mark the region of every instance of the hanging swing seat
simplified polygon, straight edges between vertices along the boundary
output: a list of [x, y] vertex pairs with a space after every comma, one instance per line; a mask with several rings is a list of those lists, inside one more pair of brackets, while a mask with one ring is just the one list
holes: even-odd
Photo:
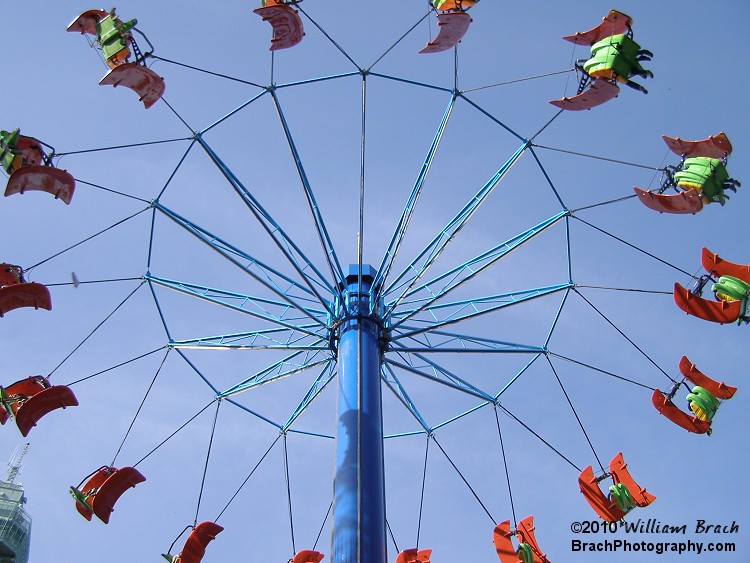
[[573, 35], [562, 37], [567, 41], [571, 42], [578, 45], [584, 45], [589, 46], [607, 37], [627, 33], [632, 23], [632, 18], [622, 13], [615, 10], [610, 10], [608, 14], [603, 18], [601, 23], [588, 31], [578, 32]]
[[664, 135], [662, 137], [670, 150], [677, 155], [681, 157], [707, 157], [717, 159], [722, 159], [731, 154], [732, 150], [732, 146], [728, 138], [725, 133], [721, 132], [714, 136], [710, 136], [706, 139], [694, 141], [681, 139], [678, 137], [671, 137]]
[[736, 264], [723, 259], [716, 254], [711, 252], [705, 247], [702, 250], [701, 260], [703, 268], [708, 272], [716, 276], [730, 276], [741, 280], [750, 284], [750, 264], [746, 265]]
[[[599, 480], [594, 475], [592, 466], [587, 466], [580, 474], [578, 479], [580, 489], [588, 503], [601, 518], [608, 522], [616, 522], [622, 519], [629, 511], [630, 507], [645, 507], [657, 498], [638, 485], [630, 475], [621, 453], [618, 453], [609, 463], [609, 473], [616, 485], [610, 487], [611, 495], [606, 497], [599, 486]], [[628, 498], [629, 509], [624, 509], [612, 498], [615, 492], [622, 493]]]
[[[493, 540], [497, 554], [501, 563], [525, 563], [520, 552], [524, 552], [531, 555], [529, 563], [550, 563], [546, 556], [541, 550], [534, 535], [533, 516], [528, 516], [518, 523], [518, 527], [515, 533], [511, 532], [510, 525], [510, 520], [506, 520], [495, 527], [493, 534]], [[514, 549], [511, 538], [515, 534], [519, 542], [519, 550]]]
[[600, 518], [607, 522], [616, 522], [622, 519], [628, 512], [621, 509], [609, 498], [602, 492], [594, 475], [592, 466], [587, 466], [580, 474], [578, 480], [580, 489], [586, 500]]
[[455, 11], [438, 14], [438, 33], [435, 38], [426, 45], [419, 53], [424, 54], [436, 53], [448, 50], [452, 48], [459, 43], [467, 32], [472, 20], [468, 13], [461, 11]]
[[163, 557], [171, 563], [200, 563], [204, 555], [207, 546], [224, 528], [216, 523], [208, 521], [204, 521], [193, 527], [182, 549], [178, 555], [163, 554]]
[[704, 434], [708, 432], [712, 423], [707, 420], [701, 420], [697, 417], [680, 409], [674, 404], [669, 396], [664, 394], [660, 390], [655, 389], [652, 395], [652, 403], [659, 413], [674, 423], [688, 431], [693, 433]]
[[94, 514], [104, 523], [107, 524], [114, 509], [114, 505], [123, 493], [145, 480], [144, 476], [133, 467], [124, 467], [119, 469], [105, 466], [96, 471], [86, 482], [83, 486], [71, 487], [71, 493], [76, 501], [76, 509], [83, 517], [90, 521]]
[[[135, 28], [137, 20], [122, 22], [114, 13], [114, 9], [111, 13], [101, 10], [89, 10], [81, 14], [68, 26], [67, 31], [94, 35], [97, 39], [106, 63], [111, 69], [100, 81], [99, 85], [124, 86], [134, 91], [147, 110], [161, 98], [165, 90], [165, 80], [145, 65], [144, 60], [150, 53], [140, 55], [130, 30]], [[136, 62], [127, 62], [131, 54], [130, 45], [134, 48], [137, 58]]]
[[14, 383], [6, 388], [0, 387], [0, 395], [4, 408], [0, 412], [0, 423], [4, 424], [9, 415], [13, 416], [22, 435], [26, 437], [30, 431], [42, 417], [56, 409], [78, 406], [78, 401], [70, 388], [61, 385], [53, 386], [44, 378], [40, 376], [32, 376]]
[[612, 475], [615, 482], [623, 484], [628, 491], [638, 507], [645, 507], [652, 503], [657, 498], [638, 485], [630, 475], [627, 469], [627, 465], [624, 461], [622, 453], [619, 453], [610, 461], [609, 470]]
[[83, 34], [97, 35], [97, 24], [111, 14], [103, 10], [93, 9], [82, 13], [68, 25], [67, 30], [69, 32], [77, 32]]
[[736, 387], [729, 386], [722, 382], [718, 382], [705, 375], [684, 355], [679, 362], [679, 370], [685, 377], [695, 385], [702, 387], [707, 390], [716, 397], [722, 400], [728, 400], [734, 395], [737, 389]]
[[673, 297], [676, 304], [685, 313], [707, 321], [722, 324], [728, 324], [737, 321], [742, 313], [742, 301], [713, 301], [705, 299], [685, 288], [680, 283], [675, 283], [673, 293]]
[[650, 209], [661, 213], [684, 214], [694, 214], [702, 210], [703, 206], [703, 202], [698, 192], [693, 189], [684, 190], [674, 194], [667, 194], [654, 192], [634, 187], [633, 189], [641, 203]]
[[[652, 402], [659, 412], [671, 421], [690, 432], [702, 434], [710, 433], [711, 419], [703, 420], [694, 413], [688, 413], [678, 408], [671, 400], [674, 390], [664, 395], [660, 390], [655, 390], [652, 396]], [[686, 356], [682, 356], [678, 365], [679, 370], [686, 380], [696, 386], [705, 390], [717, 399], [726, 400], [732, 397], [736, 391], [736, 388], [714, 380], [702, 373]]]
[[24, 307], [32, 307], [36, 309], [52, 310], [51, 297], [48, 288], [41, 284], [34, 282], [24, 282], [0, 287], [0, 317], [2, 317], [8, 312], [12, 310]]
[[1, 151], [3, 166], [10, 176], [5, 190], [4, 196], [8, 196], [27, 191], [43, 191], [49, 193], [66, 204], [70, 203], [75, 187], [75, 182], [73, 178], [67, 171], [56, 168], [49, 163], [43, 150], [40, 141], [34, 138], [20, 135], [16, 130], [8, 136], [7, 143]]
[[566, 97], [556, 100], [551, 100], [549, 103], [561, 109], [571, 111], [577, 111], [588, 110], [607, 102], [618, 96], [619, 92], [619, 87], [614, 83], [604, 79], [593, 81], [589, 88], [574, 96], [570, 97]]
[[74, 191], [75, 181], [71, 174], [64, 170], [45, 165], [27, 166], [15, 171], [9, 179], [4, 193], [6, 197], [16, 194], [22, 194], [28, 191], [41, 191], [49, 193], [66, 204], [70, 204]]
[[412, 548], [401, 551], [397, 556], [396, 563], [430, 563], [430, 558], [432, 551], [431, 549], [418, 550], [417, 548]]
[[266, 5], [252, 11], [261, 17], [263, 21], [267, 21], [272, 25], [273, 33], [270, 49], [272, 51], [284, 49], [292, 47], [301, 42], [304, 35], [304, 30], [302, 21], [297, 10], [286, 4], [266, 2]]
[[145, 109], [149, 109], [153, 104], [161, 98], [165, 90], [165, 83], [163, 78], [158, 75], [152, 70], [142, 64], [125, 62], [111, 69], [99, 82], [100, 85], [124, 86], [134, 91], [139, 97], [139, 101], [143, 102]]
[[51, 297], [48, 288], [41, 284], [34, 282], [28, 282], [24, 281], [21, 268], [7, 263], [0, 263], [0, 317], [4, 316], [8, 311], [23, 307], [31, 307], [52, 310]]
[[312, 550], [302, 550], [296, 553], [291, 563], [319, 563], [324, 557], [324, 555], [316, 551]]

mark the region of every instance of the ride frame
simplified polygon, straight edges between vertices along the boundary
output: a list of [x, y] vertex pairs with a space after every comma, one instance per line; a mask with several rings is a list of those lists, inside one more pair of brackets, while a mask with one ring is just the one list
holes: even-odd
[[[328, 317], [323, 324], [316, 313], [295, 302], [294, 297], [277, 293], [287, 302], [325, 326], [329, 349], [338, 366], [338, 386], [333, 515], [332, 561], [336, 563], [386, 563], [387, 551], [381, 382], [385, 355], [393, 341], [465, 320], [524, 301], [570, 289], [572, 282], [453, 302], [449, 305], [471, 306], [479, 310], [450, 320], [434, 320], [429, 327], [414, 328], [402, 324], [420, 313], [443, 307], [438, 301], [529, 240], [569, 216], [566, 209], [440, 275], [429, 282], [416, 283], [532, 143], [511, 131], [522, 143], [514, 152], [395, 279], [385, 285], [413, 210], [455, 102], [461, 95], [456, 89], [440, 88], [452, 96], [431, 145], [402, 217], [378, 270], [363, 262], [362, 236], [359, 234], [358, 263], [349, 265], [348, 274], [344, 273], [329, 236], [285, 118], [275, 94], [276, 84], [255, 97], [253, 101], [268, 93], [273, 97], [298, 170], [320, 242], [324, 249], [331, 277], [340, 281], [332, 286], [208, 144], [199, 132], [194, 137], [286, 256], [325, 308]], [[235, 263], [238, 249], [227, 247], [223, 241], [162, 205], [157, 199], [151, 205]], [[403, 310], [397, 310], [404, 299], [440, 280], [452, 280], [424, 302]], [[209, 288], [195, 286], [189, 289], [182, 283], [147, 274], [143, 278], [154, 284], [204, 297]], [[498, 399], [460, 380], [440, 381], [445, 384], [473, 395], [485, 404], [496, 403]], [[431, 429], [402, 390], [397, 390], [399, 398], [429, 435]], [[544, 354], [544, 348], [490, 340], [493, 345], [537, 354]], [[218, 394], [216, 398], [228, 398], [254, 385], [246, 381]], [[313, 288], [322, 280], [334, 297], [330, 302]], [[306, 397], [289, 420], [294, 420], [309, 403]], [[171, 341], [173, 348], [192, 347], [191, 341]], [[398, 298], [386, 301], [385, 295], [398, 289]], [[364, 200], [364, 181], [360, 185], [360, 208]], [[364, 91], [369, 71], [361, 71]], [[326, 78], [341, 78], [359, 73], [346, 73]], [[291, 329], [287, 322], [279, 318], [276, 323]], [[443, 336], [465, 338], [461, 335], [442, 332]], [[414, 274], [413, 280], [403, 279], [409, 270]], [[363, 213], [360, 213], [360, 234], [363, 230]], [[262, 270], [268, 267], [253, 260]], [[411, 82], [424, 87], [435, 88], [426, 84]], [[395, 79], [386, 75], [376, 75], [382, 78]]]

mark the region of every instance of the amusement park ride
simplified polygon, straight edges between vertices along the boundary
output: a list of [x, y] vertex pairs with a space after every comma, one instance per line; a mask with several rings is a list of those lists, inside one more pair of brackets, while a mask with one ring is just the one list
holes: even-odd
[[[450, 301], [447, 296], [543, 232], [570, 220], [573, 212], [566, 208], [538, 224], [433, 278], [426, 273], [523, 154], [536, 148], [534, 137], [517, 136], [522, 144], [415, 259], [398, 272], [396, 258], [455, 103], [469, 99], [456, 87], [444, 89], [452, 99], [388, 247], [377, 269], [363, 261], [361, 196], [357, 262], [346, 268], [341, 265], [276, 92], [284, 88], [273, 81], [245, 106], [263, 96], [272, 97], [313, 219], [313, 230], [325, 253], [324, 267], [319, 268], [267, 210], [204, 136], [205, 131], [191, 131], [190, 144], [203, 152], [265, 231], [295, 273], [287, 275], [166, 206], [159, 195], [146, 203], [155, 216], [164, 216], [263, 286], [263, 295], [256, 296], [160, 277], [152, 266], [141, 278], [151, 289], [169, 339], [167, 349], [176, 350], [211, 388], [217, 406], [228, 402], [255, 415], [253, 410], [233, 402], [236, 395], [310, 369], [319, 374], [288, 420], [277, 427], [284, 436], [331, 380], [336, 382], [335, 474], [330, 512], [331, 548], [294, 549], [291, 562], [428, 563], [439, 552], [417, 545], [388, 556], [390, 531], [386, 508], [386, 435], [383, 424], [383, 389], [390, 390], [418, 424], [429, 445], [442, 428], [476, 408], [437, 424], [426, 422], [396, 372], [401, 369], [473, 397], [485, 408], [505, 411], [502, 393], [526, 372], [524, 367], [500, 390], [486, 391], [429, 358], [432, 351], [526, 353], [538, 358], [550, 357], [549, 337], [538, 347], [460, 333], [459, 323], [541, 298], [578, 291], [573, 281]], [[652, 78], [654, 74], [641, 65], [655, 56], [633, 40], [633, 18], [613, 9], [592, 29], [563, 37], [566, 41], [590, 51], [571, 68], [580, 77], [576, 95], [548, 101], [562, 113], [592, 110], [619, 97], [619, 84], [648, 93], [633, 77]], [[696, 215], [712, 202], [723, 206], [741, 184], [728, 176], [727, 161], [733, 148], [725, 132], [712, 133], [700, 141], [663, 136], [669, 151], [681, 159], [678, 164], [655, 169], [663, 175], [659, 188], [636, 188], [627, 197], [653, 211], [670, 215]], [[139, 29], [137, 19], [123, 20], [115, 10], [90, 9], [73, 18], [66, 31], [81, 34], [99, 51], [108, 71], [98, 84], [131, 89], [150, 113], [166, 102], [169, 73], [149, 40]], [[750, 264], [729, 261], [703, 247], [701, 261], [704, 272], [689, 289], [675, 281], [673, 301], [686, 315], [716, 324], [749, 324]], [[27, 192], [44, 192], [73, 208], [78, 172], [57, 167], [61, 153], [12, 124], [0, 134], [0, 159], [8, 177], [4, 196], [19, 197]], [[690, 433], [710, 435], [719, 406], [738, 390], [705, 374], [683, 355], [678, 364], [679, 376], [672, 377], [667, 391], [649, 385], [653, 406], [664, 418]], [[657, 498], [634, 480], [622, 453], [616, 453], [606, 468], [579, 467], [578, 486], [594, 517], [613, 524], [622, 521], [632, 510], [647, 507]], [[53, 411], [80, 406], [71, 385], [53, 384], [47, 376], [5, 373], [10, 381], [0, 388], [0, 423], [14, 421], [24, 438]], [[191, 340], [174, 339], [154, 288], [172, 290], [190, 298], [250, 314], [263, 328]], [[83, 518], [108, 524], [120, 498], [133, 488], [145, 489], [148, 471], [112, 463], [101, 465], [70, 489], [75, 509]], [[182, 349], [238, 348], [286, 350], [288, 357], [223, 391], [183, 356]], [[476, 0], [431, 0], [426, 16], [438, 29], [419, 54], [459, 53], [461, 41], [472, 36], [471, 24], [482, 17], [483, 2]], [[253, 12], [272, 27], [271, 52], [305, 48], [306, 29], [326, 32], [313, 16], [316, 0], [308, 0], [310, 15], [299, 0], [265, 0]], [[30, 268], [12, 264], [24, 257], [0, 257], [0, 303], [0, 323], [12, 324], [17, 309], [43, 309], [55, 316], [50, 287], [27, 279]], [[544, 550], [544, 533], [536, 534], [533, 515], [517, 521], [514, 517], [495, 524], [492, 540], [500, 563], [544, 563], [550, 560]], [[195, 518], [162, 554], [170, 563], [212, 562], [211, 551], [231, 525]], [[362, 67], [346, 75], [366, 80], [385, 77]], [[685, 409], [676, 405], [679, 390], [687, 389]], [[551, 336], [566, 301], [564, 297], [549, 331]], [[365, 104], [363, 100], [361, 137], [365, 138]], [[325, 82], [342, 78], [337, 75], [308, 81]], [[162, 77], [149, 64], [162, 62]], [[66, 425], [65, 417], [56, 414], [60, 429]], [[361, 184], [365, 181], [363, 140]], [[565, 560], [568, 554], [550, 555], [550, 559]], [[601, 14], [582, 17], [583, 24]]]

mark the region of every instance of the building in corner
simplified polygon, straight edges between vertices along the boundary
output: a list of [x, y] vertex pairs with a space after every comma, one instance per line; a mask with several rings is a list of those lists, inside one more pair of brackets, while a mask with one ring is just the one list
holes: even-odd
[[0, 482], [0, 563], [28, 563], [29, 559], [31, 528], [31, 519], [24, 507], [26, 499], [22, 486], [14, 482], [20, 469], [22, 460], [28, 448], [28, 443], [20, 454], [15, 455], [9, 466], [7, 480]]

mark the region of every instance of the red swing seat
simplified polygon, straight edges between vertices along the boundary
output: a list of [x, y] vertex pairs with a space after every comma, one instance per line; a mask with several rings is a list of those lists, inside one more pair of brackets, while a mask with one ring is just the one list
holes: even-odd
[[493, 542], [495, 546], [497, 554], [501, 563], [522, 563], [517, 552], [512, 543], [511, 538], [514, 534], [520, 543], [528, 544], [531, 549], [533, 559], [533, 563], [550, 563], [545, 554], [541, 551], [534, 534], [533, 516], [528, 516], [518, 523], [518, 528], [515, 533], [511, 532], [510, 525], [510, 520], [506, 520], [495, 527], [493, 534]]
[[[711, 420], [702, 420], [696, 416], [680, 409], [672, 402], [670, 398], [657, 389], [652, 396], [652, 401], [658, 412], [679, 426], [690, 432], [702, 434], [708, 432], [712, 424]], [[722, 382], [718, 382], [708, 377], [698, 370], [684, 355], [679, 361], [679, 369], [683, 376], [694, 385], [700, 386], [718, 399], [726, 400], [732, 397], [736, 391], [735, 387], [728, 386]]]
[[[580, 474], [578, 479], [580, 490], [589, 504], [600, 517], [607, 522], [618, 522], [629, 512], [622, 509], [611, 499], [604, 495], [598, 484], [600, 479], [595, 478], [592, 466], [587, 466]], [[636, 506], [644, 507], [651, 503], [656, 497], [637, 484], [630, 475], [621, 453], [618, 453], [609, 463], [609, 472], [615, 484], [622, 484], [627, 490]]]
[[682, 356], [679, 363], [679, 370], [686, 378], [694, 384], [704, 388], [718, 399], [727, 400], [731, 398], [735, 393], [738, 388], [729, 386], [722, 382], [717, 382], [700, 372], [697, 368], [686, 356]]
[[569, 36], [562, 36], [565, 40], [573, 43], [579, 45], [589, 46], [607, 37], [617, 35], [626, 34], [632, 22], [632, 18], [622, 13], [615, 10], [610, 10], [608, 14], [603, 18], [601, 23], [595, 27], [587, 31], [579, 32]]
[[449, 50], [459, 43], [467, 32], [469, 27], [473, 20], [468, 13], [461, 11], [455, 11], [438, 14], [438, 33], [435, 38], [426, 45], [419, 53], [424, 54], [435, 53]]
[[71, 174], [64, 170], [45, 165], [29, 166], [18, 169], [10, 176], [4, 193], [5, 197], [17, 194], [22, 194], [28, 191], [41, 191], [49, 193], [66, 204], [70, 204], [75, 187], [75, 181]]
[[694, 316], [707, 321], [722, 324], [727, 324], [732, 323], [738, 320], [741, 313], [742, 305], [741, 301], [713, 301], [705, 299], [685, 288], [678, 283], [674, 283], [673, 296], [676, 305], [687, 314]]
[[99, 85], [110, 85], [114, 87], [124, 86], [134, 91], [139, 97], [139, 101], [143, 102], [145, 109], [148, 109], [161, 98], [165, 90], [165, 83], [163, 78], [144, 65], [132, 62], [124, 62], [113, 68], [100, 80]]
[[690, 189], [671, 194], [656, 193], [648, 190], [643, 190], [637, 187], [633, 187], [634, 191], [643, 205], [655, 211], [662, 213], [685, 214], [694, 214], [702, 210], [704, 205], [700, 196], [696, 190]]
[[59, 169], [46, 163], [44, 154], [40, 141], [35, 138], [19, 135], [12, 150], [17, 153], [10, 166], [10, 176], [4, 193], [6, 197], [16, 194], [22, 194], [27, 191], [44, 191], [67, 204], [71, 201], [75, 187], [75, 179], [65, 170]]
[[0, 410], [0, 423], [4, 424], [11, 413], [21, 433], [25, 437], [41, 418], [55, 409], [78, 406], [78, 401], [70, 388], [63, 386], [53, 386], [44, 378], [40, 376], [32, 376], [15, 383], [3, 390], [4, 401], [10, 413], [5, 409]]
[[659, 389], [655, 389], [652, 395], [652, 403], [659, 413], [674, 423], [688, 431], [693, 433], [702, 434], [707, 433], [711, 425], [711, 421], [706, 420], [704, 421], [693, 415], [682, 410], [675, 405], [670, 398], [662, 393]]
[[273, 51], [292, 47], [300, 43], [304, 35], [304, 30], [302, 21], [297, 10], [286, 4], [270, 4], [252, 11], [262, 17], [262, 21], [267, 21], [271, 24], [273, 31], [273, 35], [269, 50]]
[[721, 132], [716, 135], [699, 141], [684, 140], [677, 137], [662, 136], [669, 149], [678, 156], [683, 157], [707, 157], [717, 159], [722, 159], [731, 154], [732, 150], [732, 146], [728, 138], [725, 133]]
[[22, 269], [17, 266], [6, 263], [0, 263], [0, 318], [9, 311], [22, 307], [31, 307], [52, 310], [50, 291], [44, 285], [33, 282], [25, 282], [23, 278]]
[[396, 563], [430, 563], [430, 558], [432, 551], [431, 549], [418, 550], [417, 548], [412, 548], [401, 551], [397, 556]]
[[324, 555], [316, 551], [312, 550], [302, 550], [297, 552], [292, 560], [292, 563], [319, 563], [324, 557]]
[[182, 549], [179, 554], [174, 556], [168, 555], [163, 556], [171, 563], [198, 563], [203, 559], [207, 545], [225, 528], [213, 522], [206, 521], [198, 524], [191, 531]]
[[[90, 521], [94, 514], [104, 523], [108, 523], [115, 504], [122, 494], [139, 483], [145, 481], [145, 477], [133, 467], [116, 468], [104, 466], [95, 472], [86, 482], [83, 486], [73, 490], [76, 498], [76, 509], [83, 517]], [[81, 503], [76, 493], [84, 496], [86, 503]]]
[[[126, 62], [131, 53], [128, 46], [135, 43], [129, 34], [126, 38], [122, 38], [122, 49], [115, 53], [105, 57], [105, 61], [110, 68], [109, 72], [100, 80], [99, 85], [124, 86], [132, 90], [136, 93], [147, 110], [161, 98], [165, 90], [165, 80], [144, 64], [142, 58], [135, 62]], [[101, 21], [113, 15], [103, 10], [88, 10], [79, 15], [67, 28], [67, 32], [78, 32], [82, 34], [89, 34], [99, 38], [99, 31], [97, 27]]]
[[97, 23], [108, 16], [109, 12], [102, 10], [95, 9], [91, 10], [88, 10], [82, 13], [68, 25], [67, 30], [69, 32], [77, 32], [83, 34], [87, 33], [96, 36], [97, 34], [96, 27]]
[[579, 111], [591, 109], [613, 99], [618, 96], [620, 90], [618, 86], [614, 83], [604, 79], [598, 79], [593, 81], [589, 87], [581, 93], [571, 97], [566, 97], [556, 100], [551, 100], [549, 103], [560, 109], [571, 111]]
[[34, 282], [25, 282], [8, 286], [4, 286], [0, 288], [0, 317], [2, 317], [8, 312], [15, 309], [23, 307], [32, 307], [36, 309], [52, 310], [50, 291], [44, 285]]
[[701, 262], [704, 269], [711, 274], [718, 277], [725, 276], [732, 276], [750, 284], [750, 265], [743, 265], [732, 263], [721, 258], [716, 254], [711, 252], [704, 247], [702, 250]]

